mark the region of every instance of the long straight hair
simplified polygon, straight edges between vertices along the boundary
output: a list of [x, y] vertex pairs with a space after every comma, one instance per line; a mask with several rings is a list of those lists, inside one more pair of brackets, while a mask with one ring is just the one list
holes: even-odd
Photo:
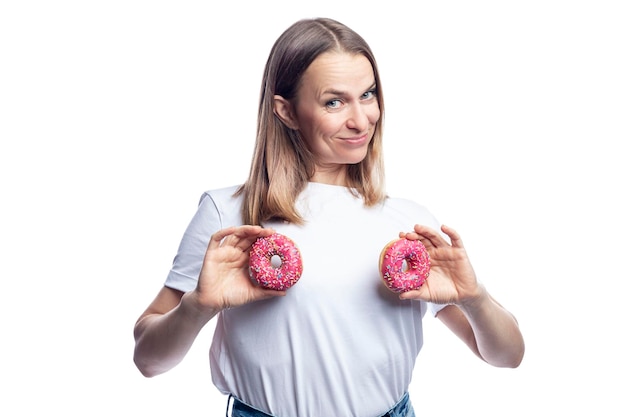
[[384, 115], [382, 88], [374, 55], [365, 40], [353, 30], [334, 20], [326, 18], [300, 20], [288, 28], [275, 42], [267, 60], [263, 76], [258, 113], [256, 142], [248, 179], [236, 192], [243, 195], [242, 215], [244, 224], [259, 225], [268, 220], [280, 220], [298, 224], [305, 222], [296, 209], [295, 201], [314, 173], [315, 157], [300, 136], [299, 132], [286, 126], [274, 113], [274, 96], [279, 95], [288, 100], [296, 97], [302, 76], [311, 63], [322, 53], [333, 51], [364, 55], [371, 63], [377, 88], [377, 97], [380, 115], [366, 156], [360, 163], [347, 165], [347, 185], [355, 195], [362, 198], [366, 206], [373, 206], [385, 199], [382, 147], [382, 127]]

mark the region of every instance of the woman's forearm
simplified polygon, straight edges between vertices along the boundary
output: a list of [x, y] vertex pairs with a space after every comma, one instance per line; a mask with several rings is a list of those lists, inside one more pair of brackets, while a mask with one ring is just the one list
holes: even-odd
[[134, 331], [135, 341], [134, 362], [142, 374], [147, 377], [156, 376], [171, 369], [181, 362], [189, 350], [201, 330], [208, 321], [217, 314], [220, 310], [200, 311], [194, 307], [191, 293], [186, 293], [181, 299], [180, 303], [174, 308], [163, 314], [157, 313], [147, 314], [136, 323]]
[[517, 322], [513, 315], [505, 309], [485, 291], [483, 295], [470, 303], [465, 303], [458, 306], [466, 317], [472, 329], [477, 353], [487, 362], [495, 366], [506, 367], [517, 367], [521, 363], [525, 349], [524, 341]]

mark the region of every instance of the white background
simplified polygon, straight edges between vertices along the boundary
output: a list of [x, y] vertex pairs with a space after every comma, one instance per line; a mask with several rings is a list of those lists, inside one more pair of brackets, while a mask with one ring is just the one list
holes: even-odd
[[624, 141], [626, 137], [626, 16], [619, 1], [439, 1], [435, 2], [325, 1], [306, 2], [278, 1], [213, 3], [205, 1], [4, 1], [0, 6], [0, 134], [2, 321], [0, 414], [9, 416], [58, 415], [222, 416], [227, 401], [210, 383], [207, 354], [213, 326], [209, 324], [184, 362], [169, 373], [148, 380], [132, 364], [133, 323], [162, 285], [181, 237], [203, 190], [240, 183], [247, 175], [254, 139], [256, 109], [263, 66], [274, 39], [289, 25], [302, 17], [327, 16], [343, 21], [365, 37], [376, 54], [382, 75], [387, 112], [385, 141], [389, 193], [418, 200], [462, 234], [474, 266], [492, 294], [517, 316], [527, 342], [527, 356], [519, 369], [495, 369], [481, 362], [434, 319], [426, 320], [426, 344], [418, 360], [411, 392], [418, 415], [459, 415], [465, 412], [483, 416], [624, 415], [624, 312], [621, 306], [624, 283]]

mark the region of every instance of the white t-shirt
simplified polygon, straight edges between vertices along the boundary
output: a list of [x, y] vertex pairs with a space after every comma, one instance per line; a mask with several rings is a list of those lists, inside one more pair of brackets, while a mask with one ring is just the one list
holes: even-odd
[[[376, 417], [389, 410], [408, 389], [416, 358], [422, 346], [422, 320], [428, 304], [418, 301], [402, 301], [384, 286], [378, 272], [378, 261], [381, 250], [402, 231], [410, 231], [417, 222], [438, 229], [439, 223], [427, 209], [409, 200], [390, 198], [376, 207], [367, 208], [344, 187], [310, 182], [298, 199], [297, 208], [306, 220], [304, 226], [275, 222], [266, 225], [291, 238], [300, 249], [303, 261], [303, 273], [299, 281], [287, 291], [287, 295], [224, 311], [218, 316], [210, 354], [212, 378], [217, 388], [266, 413], [281, 417], [306, 417], [335, 416]], [[194, 290], [210, 236], [221, 228], [241, 224], [241, 197], [232, 197], [236, 186], [203, 194], [198, 210], [185, 233], [165, 285], [183, 291]]]

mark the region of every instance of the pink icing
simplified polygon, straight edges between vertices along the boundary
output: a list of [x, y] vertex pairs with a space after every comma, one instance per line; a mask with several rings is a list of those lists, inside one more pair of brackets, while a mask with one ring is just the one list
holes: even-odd
[[[295, 284], [299, 279], [302, 273], [303, 268], [301, 255], [299, 250], [291, 239], [279, 233], [275, 233], [269, 236], [257, 239], [251, 248], [249, 262], [250, 272], [253, 279], [262, 287], [275, 290], [286, 290]], [[280, 256], [281, 265], [277, 267], [272, 266], [271, 260], [274, 255]]]
[[[430, 268], [430, 260], [429, 255], [424, 245], [419, 240], [399, 239], [385, 247], [381, 257], [381, 273], [383, 281], [388, 288], [395, 292], [404, 292], [417, 289], [421, 287], [429, 276]], [[403, 267], [403, 261], [406, 261], [406, 271]]]

